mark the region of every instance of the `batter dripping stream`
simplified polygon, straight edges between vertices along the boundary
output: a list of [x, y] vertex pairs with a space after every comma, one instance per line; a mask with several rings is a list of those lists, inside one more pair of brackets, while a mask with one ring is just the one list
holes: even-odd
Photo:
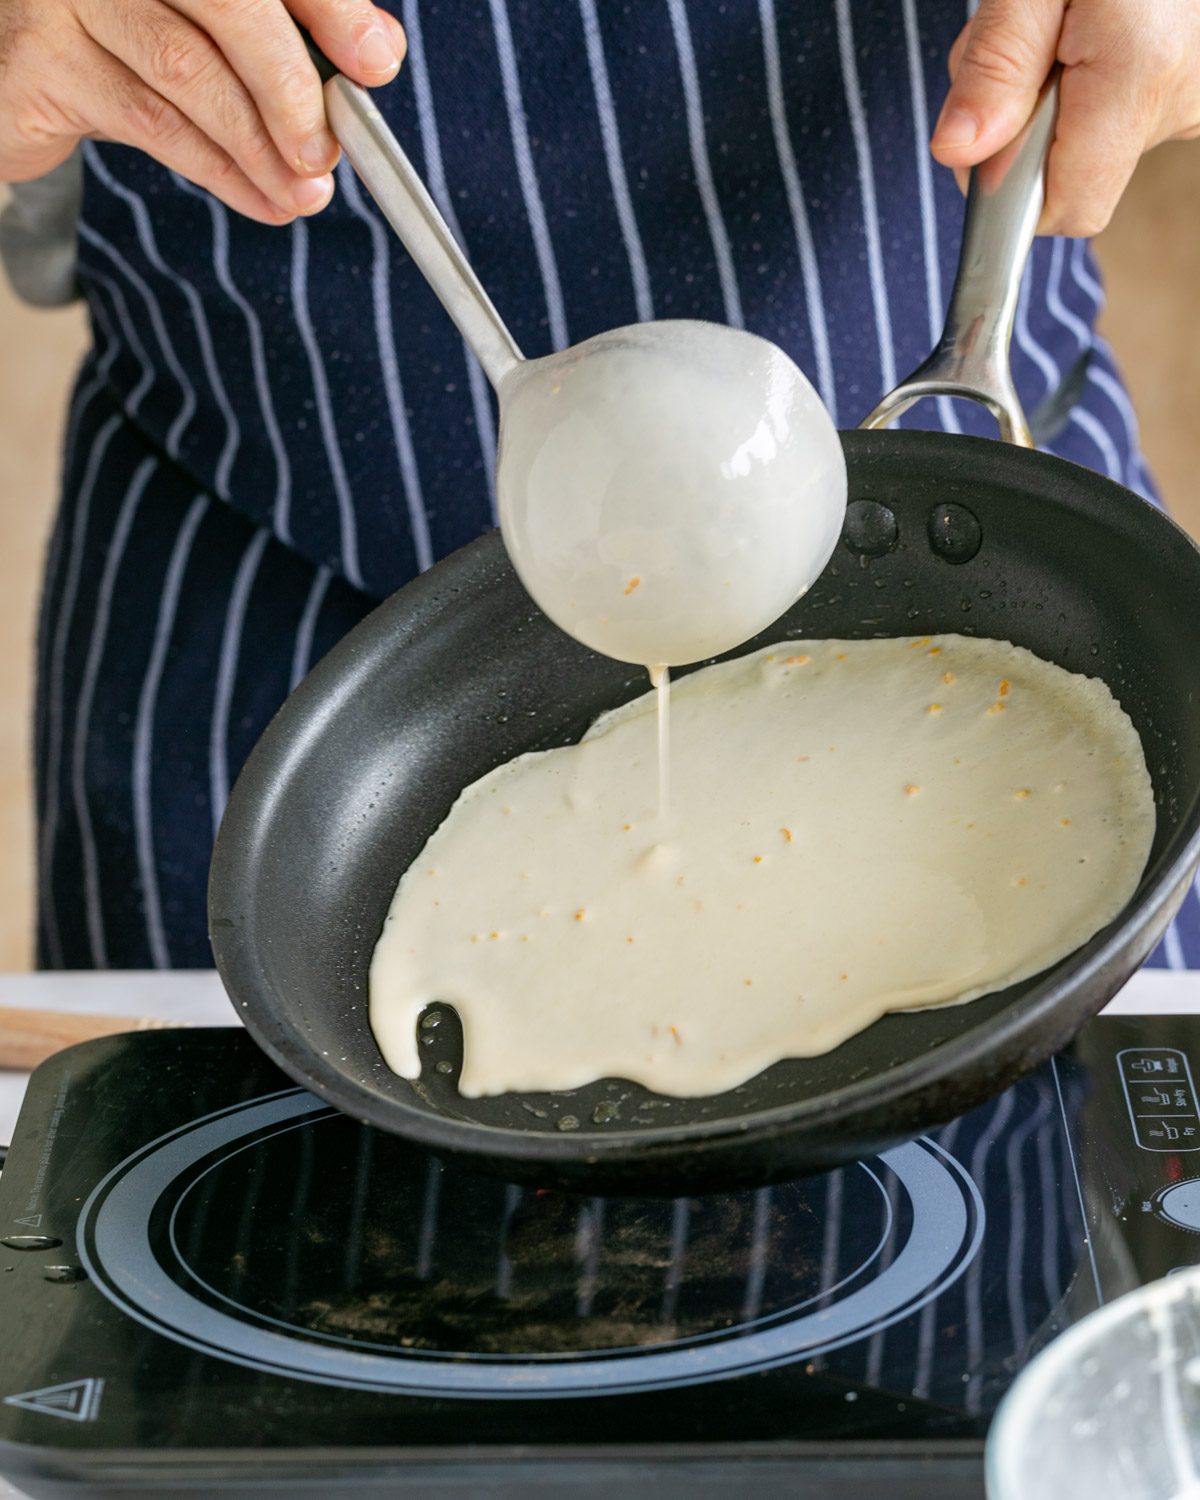
[[656, 694], [657, 714], [658, 787], [658, 814], [660, 822], [665, 825], [670, 811], [670, 675], [668, 666], [650, 666], [647, 671]]

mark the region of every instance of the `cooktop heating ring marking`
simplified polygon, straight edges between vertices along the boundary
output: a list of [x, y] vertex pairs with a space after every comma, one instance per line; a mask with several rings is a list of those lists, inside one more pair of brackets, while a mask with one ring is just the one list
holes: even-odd
[[[210, 1171], [214, 1171], [242, 1151], [253, 1149], [264, 1141], [294, 1130], [305, 1128], [326, 1118], [339, 1118], [339, 1111], [331, 1108], [324, 1112], [255, 1136], [252, 1140], [217, 1159], [188, 1183], [172, 1208], [168, 1226], [168, 1239], [177, 1262], [192, 1280], [210, 1295], [252, 1319], [312, 1339], [357, 1350], [397, 1352], [394, 1344], [379, 1344], [363, 1339], [350, 1339], [299, 1326], [252, 1308], [221, 1291], [198, 1273], [183, 1254], [176, 1233], [177, 1216], [188, 1195]], [[894, 1223], [894, 1210], [880, 1177], [862, 1162], [854, 1164], [872, 1180], [882, 1199], [883, 1227], [876, 1245], [850, 1272], [828, 1287], [820, 1288], [799, 1302], [746, 1321], [656, 1343], [654, 1349], [678, 1348], [736, 1336], [744, 1330], [776, 1323], [793, 1317], [817, 1302], [825, 1302], [868, 1269], [881, 1256]], [[405, 1349], [405, 1357], [430, 1360], [465, 1360], [493, 1364], [551, 1361], [562, 1362], [562, 1353], [470, 1353], [453, 1349]], [[643, 1345], [571, 1350], [570, 1358], [577, 1361], [626, 1355], [643, 1356]]]
[[623, 1393], [712, 1381], [823, 1354], [892, 1325], [931, 1301], [960, 1276], [983, 1241], [984, 1211], [978, 1188], [955, 1159], [928, 1139], [904, 1145], [880, 1155], [907, 1191], [916, 1210], [907, 1242], [884, 1273], [831, 1307], [717, 1342], [688, 1348], [648, 1348], [635, 1355], [501, 1365], [380, 1354], [311, 1342], [244, 1322], [209, 1305], [176, 1283], [157, 1261], [148, 1233], [151, 1210], [185, 1170], [221, 1147], [288, 1121], [329, 1111], [325, 1102], [298, 1091], [256, 1100], [202, 1118], [147, 1145], [116, 1166], [97, 1184], [83, 1206], [77, 1232], [78, 1254], [94, 1285], [129, 1317], [172, 1341], [217, 1359], [286, 1378], [390, 1394], [477, 1399], [550, 1398]]

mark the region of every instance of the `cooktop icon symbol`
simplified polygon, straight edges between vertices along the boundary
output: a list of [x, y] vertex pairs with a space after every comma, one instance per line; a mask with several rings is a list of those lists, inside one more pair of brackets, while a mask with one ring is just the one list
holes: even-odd
[[1154, 1200], [1155, 1208], [1160, 1217], [1177, 1227], [1194, 1232], [1200, 1232], [1200, 1178], [1189, 1178], [1175, 1182], [1156, 1194]]
[[102, 1379], [88, 1377], [82, 1379], [39, 1388], [3, 1397], [4, 1404], [45, 1415], [77, 1422], [93, 1421], [97, 1417], [104, 1383]]

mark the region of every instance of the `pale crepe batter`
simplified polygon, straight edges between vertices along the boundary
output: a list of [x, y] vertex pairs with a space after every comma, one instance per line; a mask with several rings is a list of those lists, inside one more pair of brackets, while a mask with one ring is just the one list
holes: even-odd
[[1075, 950], [1117, 914], [1133, 894], [1150, 851], [1155, 819], [1150, 778], [1136, 730], [1103, 682], [1070, 673], [1008, 643], [951, 636], [897, 640], [787, 642], [682, 678], [673, 689], [671, 816], [658, 818], [654, 695], [602, 717], [578, 746], [521, 756], [469, 786], [400, 883], [370, 968], [370, 1021], [386, 1061], [401, 1076], [418, 1076], [417, 1020], [431, 1001], [453, 1004], [464, 1025], [463, 1095], [566, 1089], [606, 1076], [631, 1079], [670, 1096], [726, 1091], [783, 1057], [823, 1054], [889, 1011], [971, 999], [1035, 974]]

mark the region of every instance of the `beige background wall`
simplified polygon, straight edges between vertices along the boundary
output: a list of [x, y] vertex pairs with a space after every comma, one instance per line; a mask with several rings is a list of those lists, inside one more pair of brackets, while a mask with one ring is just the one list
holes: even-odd
[[[31, 962], [32, 852], [28, 753], [33, 621], [37, 586], [58, 468], [58, 450], [65, 399], [85, 338], [80, 310], [46, 313], [23, 308], [0, 283], [0, 645], [0, 971], [27, 968]], [[1145, 448], [1175, 515], [1200, 536], [1200, 422], [1195, 409], [1200, 393], [1200, 143], [1163, 147], [1146, 158], [1114, 221], [1098, 245], [1111, 293], [1104, 327], [1123, 363], [1142, 422]]]

